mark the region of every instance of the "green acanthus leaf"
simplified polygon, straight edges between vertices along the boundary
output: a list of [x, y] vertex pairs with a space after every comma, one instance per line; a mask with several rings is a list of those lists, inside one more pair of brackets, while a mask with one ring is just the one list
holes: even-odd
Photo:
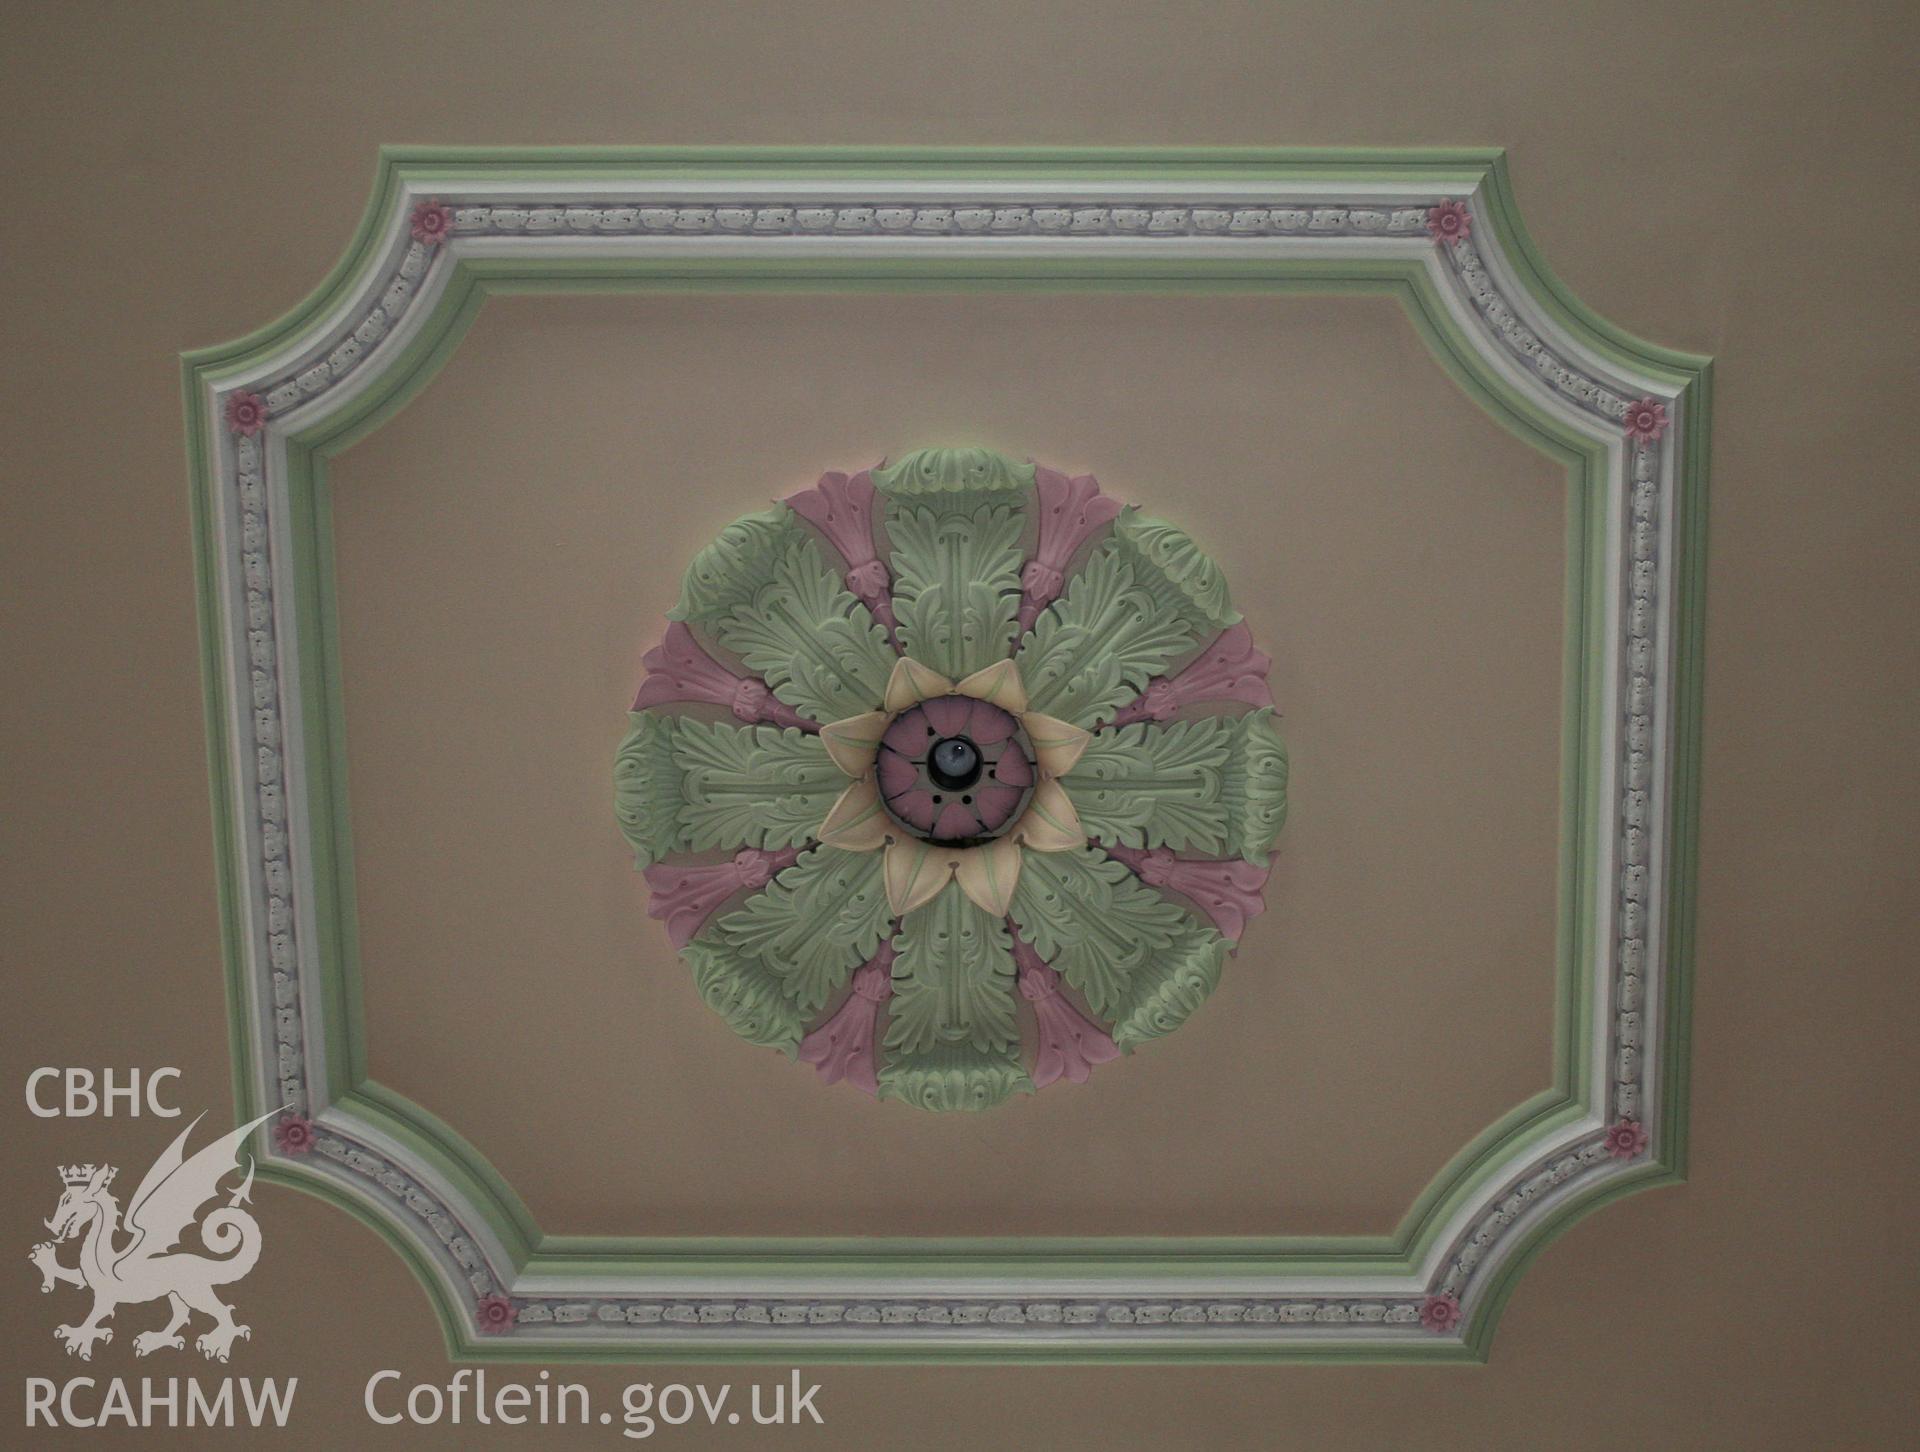
[[1183, 597], [1152, 574], [1116, 540], [1108, 540], [1069, 583], [1063, 597], [1043, 611], [1021, 644], [1016, 660], [1033, 709], [1089, 728], [1135, 698], [1152, 678], [1199, 642], [1198, 626]]
[[614, 769], [615, 810], [620, 829], [635, 852], [636, 866], [643, 869], [681, 847], [681, 773], [672, 755], [676, 719], [651, 712], [631, 712], [629, 729], [616, 753]]
[[913, 451], [896, 462], [873, 469], [871, 477], [881, 493], [893, 501], [930, 503], [941, 509], [970, 513], [982, 504], [1021, 504], [1034, 488], [1036, 467], [984, 448], [930, 448]]
[[731, 523], [717, 541], [699, 554], [685, 576], [681, 600], [670, 617], [698, 624], [764, 680], [779, 699], [820, 723], [836, 721], [876, 709], [896, 657], [884, 629], [842, 583], [842, 573], [823, 560], [814, 541], [787, 506], [782, 505]]
[[848, 782], [828, 757], [819, 737], [791, 728], [738, 725], [644, 711], [630, 714], [630, 727], [615, 759], [616, 817], [642, 868], [672, 853], [744, 847], [780, 848], [808, 842]]
[[770, 575], [774, 564], [801, 532], [788, 505], [778, 503], [765, 511], [740, 517], [727, 525], [715, 541], [697, 553], [683, 576], [681, 597], [667, 617], [672, 620], [712, 624], [731, 614], [740, 604], [749, 603]]
[[707, 934], [762, 964], [798, 1008], [811, 1012], [820, 1008], [841, 988], [855, 968], [873, 956], [891, 925], [879, 853], [857, 853], [824, 846], [802, 855], [798, 863], [717, 923]]
[[1138, 565], [1143, 576], [1152, 576], [1184, 600], [1183, 612], [1189, 615], [1200, 633], [1208, 638], [1243, 619], [1231, 603], [1223, 570], [1183, 530], [1167, 522], [1140, 513], [1136, 508], [1127, 508], [1115, 519], [1114, 539], [1121, 551]]
[[699, 721], [683, 717], [674, 720], [672, 757], [681, 774], [679, 813], [684, 848], [693, 851], [750, 846], [769, 848], [799, 846], [810, 840], [848, 780], [829, 758], [820, 737], [792, 728]]
[[1135, 998], [1134, 980], [1189, 931], [1193, 921], [1182, 908], [1140, 882], [1126, 866], [1090, 846], [1066, 853], [1026, 853], [1009, 914], [1024, 939], [1079, 992], [1093, 1012], [1110, 1020], [1119, 1016]]
[[1235, 726], [1231, 720], [1211, 716], [1163, 726], [1145, 723], [1097, 732], [1063, 783], [1089, 836], [1106, 842], [1134, 848], [1163, 847], [1218, 855], [1227, 842], [1229, 817], [1225, 786]]
[[682, 950], [703, 1000], [741, 1037], [754, 1044], [779, 1049], [791, 1056], [796, 1050], [809, 1015], [787, 996], [785, 979], [769, 971], [760, 959], [711, 934], [697, 938]]
[[1127, 508], [1116, 518], [1112, 536], [1069, 583], [1063, 596], [1039, 616], [1016, 656], [1033, 709], [1088, 727], [1133, 699], [1177, 658], [1242, 618], [1229, 602], [1222, 572], [1181, 530]]
[[1125, 999], [1116, 1009], [1111, 1036], [1123, 1050], [1178, 1028], [1200, 1005], [1217, 985], [1230, 943], [1211, 927], [1189, 917], [1171, 944], [1161, 950], [1132, 978]]
[[1228, 810], [1227, 847], [1255, 865], [1267, 866], [1269, 853], [1287, 815], [1288, 759], [1285, 747], [1276, 730], [1272, 708], [1262, 708], [1235, 719], [1224, 792]]
[[982, 504], [971, 512], [946, 508], [938, 500], [923, 504], [895, 501], [888, 512], [888, 533], [892, 542], [893, 600], [901, 644], [908, 655], [957, 681], [1008, 656], [1012, 646], [1021, 591], [1023, 513], [1009, 505]]
[[894, 942], [898, 951], [893, 970], [893, 993], [885, 1042], [889, 1050], [915, 1055], [939, 1044], [968, 1045], [980, 1051], [1005, 1049], [1019, 1042], [1014, 1003], [1015, 968], [1006, 921], [983, 912], [951, 881], [932, 901], [906, 914]]
[[1032, 1080], [1021, 1062], [1018, 1043], [982, 1048], [969, 1043], [940, 1042], [913, 1052], [891, 1050], [878, 1075], [880, 1098], [898, 1100], [930, 1111], [976, 1111], [995, 1107], [1017, 1092], [1033, 1092]]

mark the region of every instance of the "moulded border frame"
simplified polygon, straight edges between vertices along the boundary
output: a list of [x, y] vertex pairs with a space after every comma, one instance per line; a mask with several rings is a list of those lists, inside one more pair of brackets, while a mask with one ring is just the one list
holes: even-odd
[[[1482, 1359], [1519, 1273], [1545, 1243], [1615, 1196], [1684, 1177], [1709, 360], [1644, 344], [1590, 314], [1548, 271], [1527, 239], [1499, 151], [1093, 151], [388, 148], [348, 254], [303, 305], [250, 337], [182, 359], [216, 838], [237, 1108], [247, 1118], [286, 1103], [315, 1122], [314, 1151], [291, 1155], [260, 1132], [260, 1177], [317, 1193], [375, 1227], [426, 1287], [452, 1356], [494, 1359]], [[1110, 289], [1356, 292], [1396, 297], [1441, 364], [1495, 419], [1567, 468], [1570, 512], [1555, 1083], [1462, 1146], [1388, 1236], [967, 1239], [549, 1236], [474, 1144], [365, 1073], [325, 461], [405, 405], [450, 355], [486, 297], [495, 292], [744, 289]], [[454, 233], [439, 245], [409, 236], [412, 208], [430, 198], [455, 208]], [[1463, 201], [1473, 221], [1466, 241], [1435, 242], [1424, 216], [1442, 198]], [[269, 400], [267, 427], [250, 436], [226, 428], [225, 400], [243, 390]], [[1619, 417], [1639, 397], [1664, 404], [1669, 428], [1656, 441], [1630, 438]], [[1621, 1117], [1646, 1125], [1646, 1151], [1615, 1160], [1604, 1134]], [[473, 1308], [506, 1295], [515, 1315], [505, 1334], [481, 1334]], [[1458, 1300], [1459, 1324], [1430, 1332], [1418, 1312], [1435, 1295]]]

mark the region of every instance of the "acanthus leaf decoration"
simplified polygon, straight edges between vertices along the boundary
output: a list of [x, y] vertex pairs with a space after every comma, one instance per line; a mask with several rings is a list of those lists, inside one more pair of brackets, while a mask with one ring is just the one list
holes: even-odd
[[784, 502], [825, 536], [846, 563], [845, 581], [847, 587], [891, 633], [898, 628], [890, 594], [892, 581], [886, 566], [878, 557], [874, 539], [874, 485], [871, 472], [863, 471], [850, 476], [840, 472], [824, 473], [814, 487], [787, 496]]
[[932, 1109], [984, 1109], [999, 1103], [1016, 1091], [1033, 1087], [1019, 1056], [1019, 1037], [1014, 1012], [1015, 969], [1007, 923], [978, 908], [956, 885], [946, 885], [921, 912], [903, 915], [893, 970], [893, 994], [885, 1040], [888, 1056], [879, 1077], [881, 1098], [898, 1098]]
[[1060, 975], [1047, 965], [1026, 940], [1016, 934], [1013, 944], [1021, 994], [1033, 1007], [1039, 1040], [1031, 1075], [1036, 1090], [1062, 1079], [1077, 1084], [1086, 1082], [1094, 1066], [1119, 1058], [1121, 1051], [1109, 1035], [1060, 994]]
[[757, 958], [785, 982], [785, 993], [803, 1010], [817, 1010], [842, 986], [853, 969], [879, 950], [890, 936], [892, 920], [880, 876], [880, 860], [873, 855], [822, 846], [810, 852], [709, 929], [709, 935]]
[[1115, 520], [1114, 537], [1122, 551], [1143, 564], [1142, 577], [1174, 590], [1185, 599], [1182, 611], [1195, 625], [1197, 633], [1209, 626], [1201, 638], [1241, 622], [1241, 613], [1232, 606], [1224, 573], [1187, 533], [1171, 523], [1142, 513], [1136, 506], [1123, 509]]
[[671, 618], [701, 625], [762, 679], [782, 701], [818, 721], [834, 721], [872, 708], [897, 657], [884, 626], [845, 589], [788, 507], [781, 505], [731, 524], [690, 566]]
[[1269, 708], [1260, 708], [1232, 720], [1229, 765], [1221, 786], [1228, 810], [1228, 847], [1250, 863], [1265, 867], [1288, 812], [1289, 763], [1286, 748], [1274, 725], [1275, 713]]
[[997, 1107], [1019, 1093], [1033, 1092], [1035, 1086], [1021, 1062], [1018, 1043], [984, 1048], [965, 1042], [940, 1042], [916, 1051], [889, 1050], [879, 1076], [879, 1097], [935, 1112], [975, 1112]]
[[616, 753], [614, 766], [615, 818], [634, 853], [636, 867], [643, 870], [682, 847], [681, 774], [673, 759], [674, 718], [646, 710], [629, 715], [630, 726]]
[[969, 512], [981, 504], [1022, 503], [1035, 485], [1036, 465], [1022, 464], [991, 450], [975, 447], [935, 447], [913, 451], [892, 464], [884, 464], [869, 471], [877, 488], [892, 500], [916, 500]]
[[820, 737], [790, 728], [736, 725], [645, 711], [630, 715], [630, 728], [616, 759], [616, 801], [619, 818], [643, 866], [676, 851], [698, 852], [747, 846], [771, 848], [804, 846], [844, 783]]
[[1225, 630], [1189, 664], [1170, 677], [1159, 676], [1151, 680], [1140, 697], [1116, 714], [1109, 725], [1122, 726], [1142, 721], [1165, 722], [1183, 707], [1215, 703], [1239, 703], [1254, 707], [1273, 705], [1268, 678], [1272, 661], [1254, 647], [1250, 628], [1242, 621]]
[[796, 1057], [817, 1067], [821, 1082], [829, 1085], [844, 1080], [872, 1097], [878, 1097], [876, 1024], [883, 1004], [893, 995], [891, 976], [895, 953], [891, 941], [883, 943], [874, 957], [854, 972], [851, 990], [834, 1013], [802, 1039]]
[[1018, 1039], [1011, 996], [996, 990], [1012, 987], [1014, 967], [1006, 924], [972, 904], [956, 887], [944, 887], [927, 913], [904, 918], [896, 939], [895, 990], [887, 1036], [888, 1046], [906, 1051], [922, 1050], [941, 1042], [967, 1042], [981, 1049], [1005, 1047]]
[[[929, 449], [859, 475], [830, 474], [771, 509], [737, 520], [693, 560], [616, 760], [616, 815], [654, 894], [648, 913], [666, 922], [703, 998], [742, 1037], [814, 1063], [823, 1077], [931, 1110], [982, 1109], [1055, 1082], [1083, 1082], [1093, 1066], [1180, 1025], [1212, 990], [1228, 952], [1260, 908], [1267, 854], [1285, 813], [1285, 763], [1264, 681], [1269, 664], [1229, 600], [1224, 576], [1183, 530], [1100, 495], [1096, 482], [975, 449]], [[670, 713], [674, 704], [727, 708], [742, 725]], [[662, 860], [716, 849], [736, 852], [726, 863]], [[875, 538], [881, 524], [892, 555], [891, 598]], [[1022, 1063], [1020, 1014], [1032, 1020], [1033, 1064]], [[1256, 709], [1167, 720], [1188, 706]]]
[[1072, 477], [1037, 464], [1035, 468], [1035, 510], [1038, 522], [1038, 536], [1034, 552], [1021, 573], [1022, 597], [1017, 624], [1021, 635], [1031, 629], [1040, 611], [1060, 595], [1072, 559], [1089, 538], [1111, 523], [1121, 510], [1121, 502], [1101, 493], [1097, 480], [1091, 474]]
[[1068, 585], [1061, 598], [1042, 612], [1014, 657], [1028, 685], [1033, 708], [1088, 726], [1131, 701], [1174, 660], [1239, 620], [1219, 570], [1181, 530], [1126, 507], [1115, 518], [1112, 535]]
[[714, 658], [701, 644], [684, 622], [670, 622], [661, 642], [641, 657], [646, 674], [633, 702], [633, 711], [682, 703], [701, 703], [726, 707], [736, 719], [749, 724], [759, 722], [817, 732], [819, 724], [777, 699], [761, 679], [734, 673]]
[[1113, 1022], [1112, 1037], [1123, 1049], [1176, 1028], [1213, 991], [1229, 944], [1218, 932], [1138, 881], [1124, 865], [1089, 847], [1076, 853], [1034, 859], [1024, 875], [1009, 918], [1097, 1014]]
[[1141, 849], [1108, 842], [1104, 850], [1133, 870], [1143, 882], [1175, 892], [1193, 902], [1224, 937], [1237, 944], [1248, 922], [1266, 910], [1263, 890], [1270, 870], [1242, 859], [1216, 860], [1179, 858], [1165, 846]]
[[893, 544], [894, 598], [900, 644], [907, 655], [952, 678], [967, 676], [1005, 658], [1014, 638], [1020, 575], [1021, 512], [1010, 504], [981, 504], [976, 508], [950, 507], [938, 496], [925, 504], [894, 500], [888, 512], [888, 531]]
[[1133, 979], [1128, 1000], [1114, 1020], [1112, 1038], [1124, 1051], [1179, 1028], [1215, 990], [1231, 944], [1214, 929], [1184, 915], [1183, 928], [1167, 951], [1153, 957]]
[[1133, 847], [1168, 847], [1218, 853], [1228, 845], [1229, 811], [1225, 790], [1234, 733], [1230, 720], [1211, 716], [1163, 727], [1144, 724], [1096, 733], [1066, 784], [1079, 805], [1082, 822], [1091, 836]]
[[773, 850], [745, 848], [727, 862], [707, 865], [655, 864], [644, 872], [651, 894], [647, 915], [665, 922], [674, 947], [683, 948], [693, 941], [714, 911], [736, 893], [764, 888], [778, 873], [798, 862], [798, 849]]
[[1038, 858], [1024, 871], [1009, 914], [1019, 933], [1032, 943], [1042, 958], [1061, 973], [1094, 1013], [1110, 1020], [1127, 1004], [1131, 979], [1156, 954], [1170, 947], [1182, 930], [1186, 915], [1178, 906], [1139, 883], [1123, 865], [1085, 847], [1079, 851]]
[[694, 983], [704, 1002], [742, 1039], [754, 1045], [776, 1049], [791, 1056], [796, 1053], [809, 1017], [787, 994], [787, 979], [773, 972], [758, 958], [717, 937], [701, 936], [681, 948], [681, 956], [691, 969]]

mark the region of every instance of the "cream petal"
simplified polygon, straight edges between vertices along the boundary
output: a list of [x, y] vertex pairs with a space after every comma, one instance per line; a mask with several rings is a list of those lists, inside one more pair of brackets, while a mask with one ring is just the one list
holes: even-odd
[[1003, 836], [984, 845], [958, 851], [955, 878], [964, 894], [983, 910], [995, 917], [1004, 917], [1009, 910], [1021, 868], [1022, 848], [1012, 837]]
[[876, 782], [870, 774], [854, 782], [839, 796], [815, 835], [822, 844], [848, 851], [865, 852], [879, 849], [889, 838], [890, 819], [883, 809]]
[[1028, 699], [1021, 676], [1013, 659], [1004, 659], [966, 677], [953, 687], [954, 693], [987, 701], [1016, 716], [1025, 711]]
[[921, 701], [953, 693], [953, 683], [946, 677], [907, 656], [901, 656], [895, 663], [884, 693], [883, 705], [887, 714], [897, 713]]
[[1018, 827], [1008, 835], [1016, 836], [1028, 847], [1040, 852], [1057, 852], [1071, 850], [1084, 845], [1087, 839], [1071, 800], [1059, 782], [1051, 778], [1044, 778], [1036, 788]]
[[1089, 731], [1053, 717], [1036, 712], [1026, 712], [1020, 719], [1034, 748], [1035, 760], [1044, 775], [1057, 777], [1066, 774], [1079, 759], [1092, 739]]
[[898, 917], [936, 897], [950, 878], [958, 852], [914, 840], [894, 840], [887, 847], [884, 864], [884, 876], [890, 910]]
[[874, 765], [879, 741], [891, 717], [887, 711], [875, 711], [848, 718], [823, 726], [820, 734], [827, 753], [837, 767], [848, 776], [856, 779], [866, 774]]

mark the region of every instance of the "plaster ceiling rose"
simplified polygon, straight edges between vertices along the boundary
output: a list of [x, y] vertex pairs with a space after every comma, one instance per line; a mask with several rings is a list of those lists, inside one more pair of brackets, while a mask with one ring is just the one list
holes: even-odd
[[[649, 913], [665, 921], [707, 1001], [744, 1037], [816, 1065], [821, 1077], [932, 1110], [990, 1109], [1018, 1093], [1086, 1079], [1094, 1066], [1182, 1024], [1212, 989], [1244, 924], [1260, 912], [1269, 851], [1286, 812], [1286, 756], [1273, 727], [1266, 668], [1215, 564], [1181, 531], [1102, 494], [1097, 483], [979, 449], [918, 450], [891, 467], [828, 476], [769, 510], [737, 520], [691, 563], [666, 641], [653, 652], [615, 765], [616, 815], [654, 894]], [[1022, 1049], [1021, 1014], [1031, 1017], [1031, 1057]], [[702, 719], [722, 705], [734, 720]]]

